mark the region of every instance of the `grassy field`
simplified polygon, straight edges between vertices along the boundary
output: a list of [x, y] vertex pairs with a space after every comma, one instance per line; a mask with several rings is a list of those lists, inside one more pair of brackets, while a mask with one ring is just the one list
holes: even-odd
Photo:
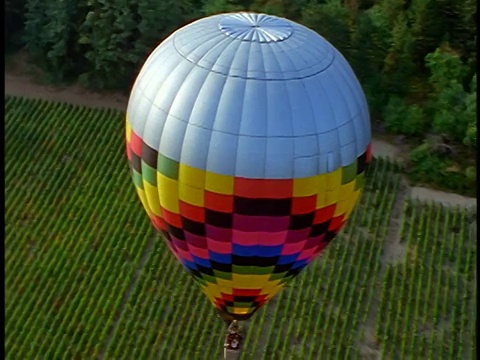
[[[220, 359], [225, 328], [206, 298], [153, 230], [136, 196], [129, 174], [124, 148], [124, 114], [115, 110], [97, 110], [59, 103], [13, 97], [5, 97], [6, 239], [5, 243], [6, 359]], [[415, 202], [403, 196], [398, 166], [383, 159], [376, 159], [368, 172], [365, 193], [343, 232], [334, 240], [321, 257], [303, 271], [288, 288], [255, 315], [246, 325], [246, 339], [242, 359], [475, 359], [476, 309], [475, 287], [476, 239], [472, 227], [477, 215], [469, 210]]]

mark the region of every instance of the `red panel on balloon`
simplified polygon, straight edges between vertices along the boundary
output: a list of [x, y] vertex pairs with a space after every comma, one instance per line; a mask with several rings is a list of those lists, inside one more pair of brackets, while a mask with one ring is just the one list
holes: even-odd
[[232, 289], [233, 295], [236, 296], [259, 296], [261, 292], [261, 289]]
[[171, 212], [164, 208], [162, 208], [162, 214], [165, 221], [170, 225], [172, 225], [179, 228], [182, 228], [182, 220], [180, 215], [175, 213]]
[[205, 208], [217, 211], [229, 213], [233, 212], [234, 204], [234, 198], [232, 195], [228, 195], [220, 194], [212, 192], [205, 190], [204, 195]]
[[319, 209], [315, 211], [315, 215], [313, 223], [315, 224], [319, 224], [325, 222], [329, 220], [333, 217], [335, 210], [336, 204], [333, 204], [320, 209]]
[[338, 232], [340, 230], [344, 223], [344, 215], [343, 215], [336, 217], [332, 218], [328, 229], [330, 231], [334, 231]]
[[367, 146], [366, 151], [366, 162], [369, 163], [370, 163], [372, 158], [371, 144], [370, 142]]
[[188, 244], [188, 248], [191, 254], [202, 259], [209, 259], [210, 257], [208, 251], [208, 249], [204, 248], [199, 248], [195, 246]]
[[156, 216], [153, 213], [150, 218], [152, 222], [152, 223], [157, 231], [161, 231], [162, 230], [167, 231], [167, 226], [163, 218]]
[[188, 219], [200, 222], [205, 222], [205, 208], [189, 204], [180, 200], [179, 203], [179, 207], [181, 215], [182, 216], [188, 218]]
[[230, 241], [220, 241], [214, 240], [210, 238], [207, 238], [207, 243], [208, 249], [216, 253], [221, 254], [231, 254], [232, 252], [232, 242]]
[[234, 192], [236, 196], [251, 198], [267, 198], [276, 199], [292, 197], [293, 195], [293, 179], [248, 179], [236, 177], [234, 181]]
[[306, 240], [302, 240], [304, 241], [300, 241], [293, 243], [287, 243], [283, 246], [282, 250], [281, 255], [291, 255], [296, 254], [302, 251], [305, 246], [306, 242]]
[[142, 140], [134, 131], [131, 131], [131, 135], [130, 148], [137, 156], [141, 156], [142, 152], [143, 141]]
[[292, 200], [292, 214], [304, 214], [315, 211], [316, 207], [317, 195], [311, 195], [313, 196], [299, 197], [294, 197]]

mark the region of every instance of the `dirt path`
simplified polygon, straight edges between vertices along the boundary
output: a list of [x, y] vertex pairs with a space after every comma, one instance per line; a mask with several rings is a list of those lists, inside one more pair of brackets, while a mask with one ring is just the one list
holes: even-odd
[[451, 206], [455, 206], [471, 208], [476, 207], [477, 203], [477, 198], [471, 198], [452, 193], [449, 193], [437, 190], [421, 187], [411, 187], [410, 193], [410, 197], [429, 202], [431, 201], [442, 202], [443, 204], [447, 204]]
[[[56, 101], [66, 102], [78, 105], [102, 108], [115, 108], [125, 112], [127, 106], [128, 98], [122, 94], [116, 93], [103, 93], [101, 94], [88, 91], [78, 86], [66, 86], [60, 87], [48, 86], [36, 83], [29, 76], [23, 75], [18, 70], [5, 72], [5, 94]], [[437, 201], [447, 205], [458, 206], [472, 207], [476, 206], [476, 199], [464, 197], [459, 195], [420, 187], [413, 187], [411, 190], [411, 196], [425, 201]], [[404, 161], [405, 155], [404, 149], [400, 146], [392, 144], [384, 140], [377, 138], [372, 138], [372, 152], [377, 156], [388, 157], [393, 160]]]
[[391, 144], [384, 140], [376, 138], [372, 138], [372, 153], [378, 156], [387, 157], [393, 160], [404, 161], [405, 154], [400, 147], [395, 145]]
[[38, 84], [34, 82], [27, 76], [5, 73], [5, 95], [23, 96], [30, 98], [37, 98], [54, 101], [66, 102], [82, 106], [86, 106], [98, 108], [115, 108], [125, 112], [128, 99], [123, 95], [115, 93], [107, 93], [101, 94], [90, 92], [78, 86], [71, 86], [57, 87]]

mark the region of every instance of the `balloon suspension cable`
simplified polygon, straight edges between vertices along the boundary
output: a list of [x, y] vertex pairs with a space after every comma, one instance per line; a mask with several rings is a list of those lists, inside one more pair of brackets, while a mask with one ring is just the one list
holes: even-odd
[[224, 360], [238, 360], [240, 355], [241, 350], [243, 345], [243, 335], [237, 320], [234, 320], [229, 323], [227, 330], [227, 333], [224, 344]]

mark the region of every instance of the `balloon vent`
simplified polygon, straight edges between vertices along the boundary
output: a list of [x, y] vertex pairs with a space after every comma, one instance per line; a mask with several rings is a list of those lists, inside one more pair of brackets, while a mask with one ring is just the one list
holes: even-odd
[[291, 36], [293, 31], [292, 27], [288, 21], [284, 19], [264, 14], [248, 13], [235, 13], [225, 16], [220, 22], [219, 29], [229, 36], [244, 41], [264, 43], [277, 42], [283, 41]]

